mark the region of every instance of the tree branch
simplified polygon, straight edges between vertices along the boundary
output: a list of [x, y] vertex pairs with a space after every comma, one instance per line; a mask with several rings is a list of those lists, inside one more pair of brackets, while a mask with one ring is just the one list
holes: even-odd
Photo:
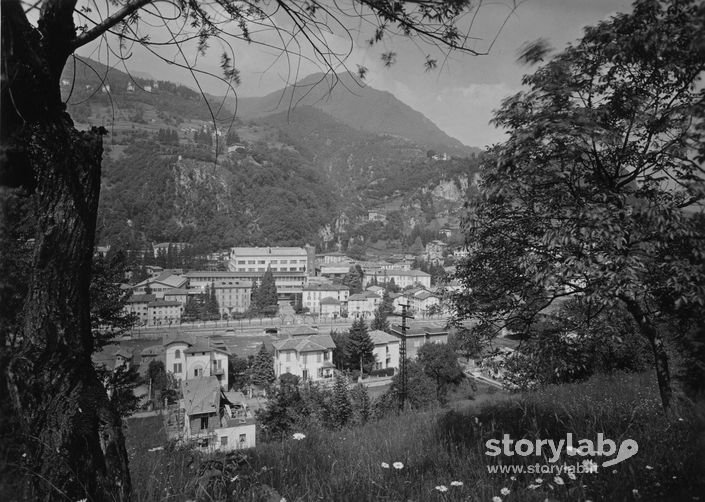
[[154, 0], [133, 0], [112, 15], [108, 17], [94, 27], [75, 37], [71, 45], [72, 49], [74, 50], [98, 38], [116, 25], [141, 8]]

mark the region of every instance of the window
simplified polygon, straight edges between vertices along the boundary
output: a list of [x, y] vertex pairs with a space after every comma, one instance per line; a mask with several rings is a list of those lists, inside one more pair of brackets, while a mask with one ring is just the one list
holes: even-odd
[[319, 362], [319, 363], [323, 361], [323, 354], [319, 352], [317, 355], [317, 362]]
[[207, 430], [208, 428], [208, 416], [206, 416], [200, 418], [200, 429], [203, 430]]
[[246, 434], [240, 434], [239, 437], [239, 442], [241, 443], [245, 443], [246, 441]]
[[182, 371], [182, 364], [180, 363], [175, 363], [173, 366], [173, 373], [178, 374], [180, 374]]
[[178, 349], [176, 349], [174, 355], [175, 359], [180, 359], [181, 357], [181, 351]]
[[265, 264], [265, 261], [263, 260], [258, 260], [258, 264]]
[[203, 376], [203, 369], [201, 368], [195, 368], [194, 371], [194, 377], [198, 377]]
[[226, 436], [221, 436], [221, 447], [227, 446], [228, 444], [228, 437]]

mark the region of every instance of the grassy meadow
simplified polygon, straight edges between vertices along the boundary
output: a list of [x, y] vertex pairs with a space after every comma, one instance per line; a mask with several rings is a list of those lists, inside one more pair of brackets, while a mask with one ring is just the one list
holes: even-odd
[[[597, 376], [584, 383], [552, 387], [539, 392], [502, 399], [483, 399], [477, 404], [390, 416], [364, 426], [333, 431], [314, 428], [299, 431], [306, 438], [259, 444], [255, 450], [208, 456], [182, 449], [148, 450], [164, 441], [159, 417], [129, 420], [128, 445], [136, 501], [236, 500], [269, 501], [409, 501], [526, 501], [705, 500], [705, 436], [693, 416], [666, 418], [660, 408], [656, 383], [650, 374], [623, 374], [615, 376]], [[508, 434], [514, 439], [564, 439], [569, 431], [575, 439], [596, 439], [598, 431], [618, 444], [629, 437], [638, 442], [638, 454], [610, 468], [598, 468], [596, 473], [506, 474], [488, 473], [488, 466], [549, 464], [548, 460], [535, 456], [485, 456], [485, 441]], [[601, 464], [600, 457], [569, 457], [564, 448], [557, 464], [574, 465], [589, 458]]]

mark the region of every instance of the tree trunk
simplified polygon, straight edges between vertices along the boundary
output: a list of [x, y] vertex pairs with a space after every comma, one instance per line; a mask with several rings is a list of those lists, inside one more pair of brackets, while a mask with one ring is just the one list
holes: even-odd
[[667, 415], [670, 411], [673, 393], [671, 385], [671, 379], [668, 356], [663, 339], [654, 325], [637, 302], [630, 299], [622, 299], [626, 302], [627, 309], [635, 320], [642, 335], [648, 339], [651, 346], [654, 359], [657, 380], [663, 409]]
[[[21, 312], [0, 312], [0, 319], [18, 338], [13, 347], [3, 347], [2, 394], [8, 396], [10, 412], [19, 428], [13, 435], [16, 457], [8, 460], [18, 466], [10, 481], [20, 490], [12, 495], [25, 500], [127, 500], [131, 490], [125, 445], [120, 418], [111, 405], [104, 386], [94, 370], [91, 358], [95, 344], [91, 333], [89, 287], [99, 193], [103, 130], [76, 131], [60, 100], [59, 77], [65, 62], [57, 45], [49, 42], [25, 21], [19, 2], [3, 2], [2, 31], [2, 152], [0, 170], [0, 197], [6, 197], [10, 187], [17, 187], [26, 195], [33, 213], [34, 241], [30, 242], [32, 267], [27, 282], [28, 292]], [[3, 225], [14, 225], [4, 211], [0, 216]]]

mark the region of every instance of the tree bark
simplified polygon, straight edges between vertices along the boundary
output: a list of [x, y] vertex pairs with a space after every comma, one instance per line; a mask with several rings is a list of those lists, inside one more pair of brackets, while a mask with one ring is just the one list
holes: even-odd
[[646, 314], [641, 307], [635, 300], [622, 298], [626, 305], [627, 309], [635, 320], [642, 335], [648, 339], [653, 353], [657, 380], [663, 409], [666, 414], [669, 414], [671, 408], [673, 393], [671, 382], [671, 378], [668, 355], [663, 340], [656, 327]]
[[[34, 234], [31, 274], [27, 279], [28, 291], [22, 312], [0, 312], [6, 325], [12, 326], [19, 341], [14, 347], [3, 347], [2, 394], [9, 397], [9, 407], [20, 430], [14, 434], [17, 456], [9, 461], [18, 466], [13, 482], [21, 491], [13, 495], [26, 500], [127, 500], [131, 491], [126, 451], [120, 418], [111, 405], [105, 388], [94, 370], [91, 358], [94, 348], [90, 319], [90, 278], [100, 184], [103, 130], [77, 131], [60, 100], [59, 77], [67, 56], [60, 45], [50, 43], [47, 23], [34, 30], [27, 21], [18, 1], [3, 2], [2, 31], [2, 146], [0, 172], [0, 196], [5, 197], [7, 187], [17, 187], [25, 192], [33, 212]], [[8, 215], [2, 212], [3, 224], [12, 225]], [[66, 14], [58, 12], [57, 20]]]

